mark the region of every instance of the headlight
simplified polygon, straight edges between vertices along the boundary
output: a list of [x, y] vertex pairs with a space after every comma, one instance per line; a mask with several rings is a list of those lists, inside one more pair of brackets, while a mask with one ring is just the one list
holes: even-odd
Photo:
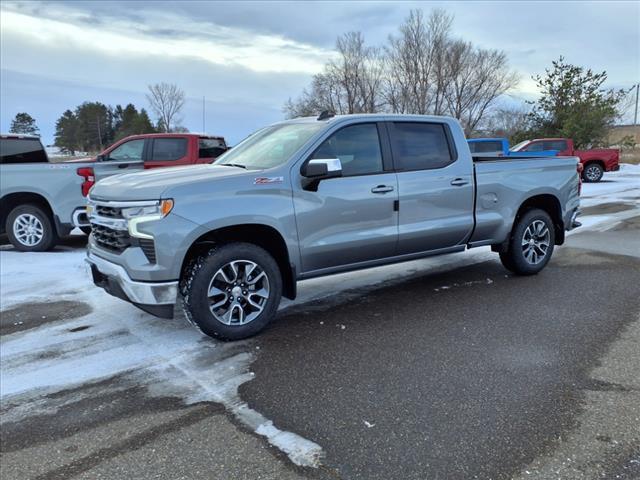
[[139, 231], [137, 226], [141, 223], [159, 220], [169, 214], [175, 204], [172, 199], [159, 200], [158, 204], [142, 206], [134, 206], [121, 209], [122, 216], [128, 221], [128, 226], [129, 234], [134, 237], [140, 238], [153, 239], [152, 235], [147, 234]]
[[156, 205], [139, 206], [135, 206], [124, 208], [122, 208], [121, 213], [124, 218], [129, 220], [134, 219], [139, 217], [158, 216], [161, 218], [167, 215], [172, 210], [174, 203], [172, 199], [161, 200]]

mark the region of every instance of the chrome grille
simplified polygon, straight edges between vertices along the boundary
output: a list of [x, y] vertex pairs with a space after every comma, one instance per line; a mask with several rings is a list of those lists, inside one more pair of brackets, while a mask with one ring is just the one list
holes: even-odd
[[94, 223], [91, 224], [93, 238], [97, 245], [102, 248], [115, 252], [120, 253], [122, 252], [131, 245], [131, 238], [127, 230], [118, 230], [105, 226]]
[[114, 207], [102, 205], [97, 204], [95, 208], [96, 210], [96, 214], [100, 216], [111, 218], [116, 218], [120, 219], [124, 217], [122, 217], [122, 209], [118, 207]]

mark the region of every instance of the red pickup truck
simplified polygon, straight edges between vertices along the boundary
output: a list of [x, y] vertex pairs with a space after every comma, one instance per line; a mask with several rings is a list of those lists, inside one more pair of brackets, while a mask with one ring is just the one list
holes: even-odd
[[603, 149], [575, 150], [573, 140], [566, 138], [543, 138], [541, 139], [528, 140], [518, 144], [511, 149], [512, 151], [527, 152], [533, 152], [547, 150], [556, 150], [558, 156], [578, 156], [583, 167], [583, 171], [582, 175], [585, 182], [599, 182], [602, 178], [604, 172], [616, 171], [619, 170], [619, 149]]
[[96, 157], [96, 161], [126, 161], [137, 162], [144, 161], [144, 169], [161, 167], [180, 166], [202, 163], [209, 163], [228, 149], [224, 137], [208, 136], [196, 134], [160, 133], [162, 134], [146, 134], [129, 136], [117, 142], [106, 149]]

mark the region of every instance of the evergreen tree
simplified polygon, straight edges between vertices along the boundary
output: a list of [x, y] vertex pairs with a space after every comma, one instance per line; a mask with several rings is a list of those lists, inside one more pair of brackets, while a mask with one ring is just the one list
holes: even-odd
[[39, 128], [37, 127], [35, 119], [25, 112], [17, 113], [15, 117], [12, 121], [11, 126], [9, 132], [12, 133], [20, 134], [39, 135]]
[[564, 58], [560, 57], [557, 61], [552, 62], [552, 69], [547, 69], [545, 75], [532, 77], [541, 91], [541, 97], [533, 103], [534, 107], [530, 117], [533, 135], [547, 137], [572, 137], [577, 148], [581, 148], [593, 144], [598, 144], [605, 138], [608, 127], [612, 124], [618, 115], [618, 107], [625, 94], [624, 90], [604, 89], [603, 85], [607, 79], [607, 72], [595, 73], [589, 69], [565, 63]]
[[79, 123], [77, 118], [71, 110], [66, 110], [61, 117], [57, 120], [56, 125], [55, 139], [54, 144], [63, 152], [73, 154], [78, 150], [78, 141]]

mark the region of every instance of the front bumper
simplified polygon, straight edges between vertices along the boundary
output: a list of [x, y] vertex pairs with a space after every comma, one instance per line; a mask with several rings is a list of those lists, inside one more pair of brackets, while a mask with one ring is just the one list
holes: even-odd
[[140, 282], [131, 279], [123, 267], [102, 258], [89, 251], [86, 260], [90, 267], [94, 284], [103, 289], [108, 293], [131, 303], [145, 311], [154, 315], [165, 318], [172, 318], [178, 290], [178, 281], [162, 282]]
[[89, 219], [88, 219], [85, 206], [81, 208], [78, 208], [73, 212], [72, 217], [72, 224], [76, 227], [90, 227]]

